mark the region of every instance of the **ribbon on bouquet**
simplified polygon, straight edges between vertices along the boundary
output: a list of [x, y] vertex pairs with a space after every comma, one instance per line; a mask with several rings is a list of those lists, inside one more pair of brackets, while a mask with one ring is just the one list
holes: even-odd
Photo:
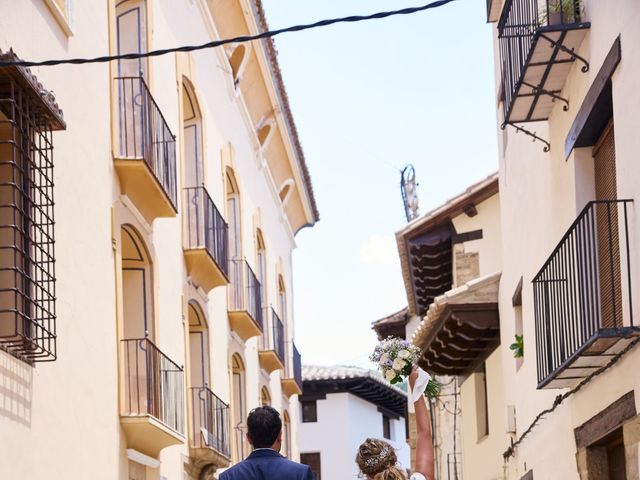
[[411, 403], [414, 403], [423, 396], [428, 384], [432, 377], [420, 367], [417, 367], [418, 378], [416, 379], [413, 390], [409, 385], [409, 399]]

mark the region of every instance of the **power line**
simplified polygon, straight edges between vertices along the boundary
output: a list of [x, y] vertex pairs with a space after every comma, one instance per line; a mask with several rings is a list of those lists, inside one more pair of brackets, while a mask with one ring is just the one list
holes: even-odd
[[19, 60], [7, 61], [0, 61], [0, 67], [17, 66], [27, 67], [40, 66], [51, 66], [67, 64], [77, 64], [104, 63], [115, 60], [154, 57], [177, 52], [188, 52], [213, 48], [232, 43], [240, 43], [267, 38], [271, 38], [284, 33], [308, 30], [343, 23], [353, 23], [402, 15], [408, 15], [443, 6], [457, 0], [439, 0], [417, 7], [410, 7], [397, 10], [380, 12], [368, 15], [359, 15], [323, 20], [308, 24], [302, 24], [280, 29], [266, 31], [255, 35], [245, 35], [232, 38], [213, 41], [199, 45], [177, 47], [157, 50], [141, 53], [133, 53], [117, 55], [111, 55], [89, 58], [56, 59], [40, 61]]

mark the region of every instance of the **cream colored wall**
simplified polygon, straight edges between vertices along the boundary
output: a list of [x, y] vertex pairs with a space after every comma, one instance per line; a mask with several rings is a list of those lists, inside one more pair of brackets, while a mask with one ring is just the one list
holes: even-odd
[[496, 194], [486, 200], [476, 205], [477, 215], [470, 217], [465, 214], [461, 214], [454, 218], [452, 221], [457, 233], [460, 234], [477, 230], [482, 230], [483, 235], [482, 239], [466, 242], [463, 243], [464, 252], [467, 253], [475, 252], [479, 253], [480, 276], [484, 276], [501, 270], [501, 264], [502, 260], [501, 253], [500, 198], [500, 194]]
[[484, 415], [484, 412], [478, 412], [476, 405], [476, 388], [477, 374], [473, 374], [464, 380], [460, 386], [460, 393], [462, 417], [462, 444], [463, 478], [470, 480], [495, 480], [502, 479], [502, 466], [493, 459], [499, 457], [504, 450], [505, 418], [506, 416], [502, 378], [502, 350], [496, 349], [485, 362], [486, 374], [488, 422], [488, 435], [479, 438], [478, 433], [477, 421], [478, 415]]
[[[92, 479], [127, 479], [126, 441], [118, 422], [118, 336], [116, 317], [115, 271], [111, 219], [114, 210], [116, 249], [120, 223], [132, 222], [146, 238], [153, 257], [157, 345], [175, 362], [188, 367], [186, 302], [196, 298], [206, 311], [210, 335], [211, 389], [226, 402], [230, 400], [229, 360], [234, 347], [242, 354], [247, 370], [247, 409], [259, 405], [259, 382], [268, 383], [274, 406], [281, 411], [287, 409], [292, 420], [293, 458], [298, 458], [297, 438], [298, 410], [297, 398], [286, 399], [281, 392], [279, 371], [265, 378], [258, 365], [256, 338], [241, 343], [229, 329], [225, 287], [214, 288], [208, 295], [188, 283], [182, 252], [182, 217], [164, 218], [147, 225], [127, 198], [121, 198], [111, 155], [110, 71], [106, 64], [33, 69], [45, 87], [54, 91], [68, 126], [66, 132], [54, 133], [58, 334], [58, 360], [31, 368], [0, 351], [0, 430], [8, 441], [0, 452], [0, 478], [68, 480], [76, 472], [91, 472]], [[262, 161], [242, 98], [234, 93], [226, 58], [221, 50], [192, 53], [189, 61], [190, 79], [196, 88], [204, 120], [206, 187], [216, 204], [225, 215], [224, 166], [228, 161], [236, 172], [242, 197], [242, 251], [255, 271], [255, 213], [259, 211], [260, 224], [267, 246], [268, 302], [277, 305], [276, 273], [282, 273], [288, 292], [287, 337], [293, 337], [293, 299], [291, 253], [295, 243], [268, 169]], [[43, 2], [34, 0], [13, 4], [10, 12], [0, 17], [0, 49], [12, 48], [21, 56], [29, 59], [92, 56], [109, 52], [107, 2], [74, 2], [73, 37], [67, 37]], [[212, 24], [208, 24], [204, 2], [172, 2], [152, 0], [151, 48], [198, 43], [217, 36]], [[151, 91], [177, 140], [177, 152], [181, 152], [178, 61], [173, 54], [150, 60]], [[163, 449], [159, 474], [171, 479], [183, 477], [183, 464], [189, 450], [185, 444]], [[178, 183], [180, 187], [181, 160], [178, 156]], [[69, 462], [69, 452], [74, 452], [74, 462]], [[180, 188], [178, 210], [182, 211]]]
[[[640, 139], [636, 112], [640, 107], [640, 94], [637, 87], [640, 70], [640, 4], [632, 0], [585, 0], [586, 17], [592, 25], [578, 52], [590, 62], [590, 72], [581, 73], [578, 62], [573, 66], [561, 96], [570, 99], [570, 109], [566, 113], [557, 105], [548, 122], [525, 125], [552, 143], [549, 154], [542, 153], [542, 145], [508, 127], [504, 132], [499, 131], [500, 155], [500, 181], [503, 241], [503, 269], [500, 292], [500, 308], [505, 400], [507, 404], [516, 405], [517, 435], [521, 435], [540, 411], [551, 406], [555, 397], [564, 390], [536, 390], [537, 376], [534, 344], [535, 332], [531, 281], [587, 200], [592, 198], [580, 162], [585, 151], [576, 151], [565, 161], [564, 144], [568, 131], [615, 38], [621, 36], [622, 60], [613, 78], [613, 97], [619, 198], [638, 199], [640, 168], [637, 161]], [[575, 456], [576, 452], [573, 430], [628, 391], [636, 389], [636, 403], [640, 400], [640, 377], [631, 373], [640, 358], [637, 348], [618, 364], [563, 403], [556, 412], [545, 417], [516, 451], [516, 457], [510, 460], [508, 479], [519, 479], [527, 469], [533, 469], [535, 478], [551, 478], [578, 479]], [[524, 363], [518, 372], [515, 367], [515, 361], [506, 349], [512, 341], [515, 330], [514, 310], [511, 304], [512, 295], [521, 276], [523, 280], [522, 301], [525, 347]], [[631, 205], [629, 222], [632, 251], [632, 286], [638, 285], [639, 278], [637, 248], [640, 231], [640, 210]], [[492, 459], [496, 468], [503, 463], [501, 455]], [[636, 294], [634, 301], [634, 312], [640, 307]], [[511, 440], [505, 436], [503, 451]], [[498, 59], [496, 55], [496, 71], [499, 75]], [[503, 119], [498, 111], [498, 123]]]

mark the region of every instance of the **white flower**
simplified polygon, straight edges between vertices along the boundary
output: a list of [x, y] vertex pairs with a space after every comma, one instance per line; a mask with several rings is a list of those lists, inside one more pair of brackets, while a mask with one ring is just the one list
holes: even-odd
[[390, 369], [385, 372], [385, 376], [386, 380], [390, 381], [394, 379], [397, 375], [395, 371], [391, 369]]
[[403, 349], [398, 352], [398, 358], [402, 359], [406, 359], [410, 358], [411, 354], [408, 350]]
[[406, 361], [401, 359], [402, 358], [396, 358], [393, 362], [393, 366], [392, 364], [393, 369], [397, 371], [401, 371], [406, 367], [407, 363]]
[[386, 353], [384, 353], [380, 358], [379, 363], [381, 364], [385, 364], [389, 359], [389, 355]]

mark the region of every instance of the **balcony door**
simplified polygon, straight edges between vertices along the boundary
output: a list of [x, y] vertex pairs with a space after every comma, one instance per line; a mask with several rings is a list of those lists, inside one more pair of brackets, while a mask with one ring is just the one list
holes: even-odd
[[244, 459], [250, 450], [246, 440], [246, 425], [245, 421], [247, 413], [246, 408], [246, 386], [244, 362], [236, 353], [231, 359], [232, 379], [232, 424], [234, 435], [234, 442], [233, 457], [234, 463]]
[[[599, 285], [601, 309], [601, 326], [605, 328], [622, 327], [622, 301], [620, 243], [618, 223], [619, 217], [617, 204], [599, 204], [596, 208], [596, 222], [597, 228]], [[605, 129], [593, 149], [595, 188], [595, 194], [596, 200], [617, 200], [617, 186], [616, 161], [613, 120]]]
[[[148, 51], [147, 42], [147, 23], [146, 2], [143, 0], [121, 0], [116, 5], [116, 32], [117, 44], [116, 46], [118, 55], [144, 53]], [[118, 76], [122, 77], [126, 76], [133, 77], [146, 77], [148, 68], [147, 59], [124, 59], [118, 60]]]
[[214, 226], [206, 224], [205, 204], [204, 191], [200, 188], [204, 185], [203, 162], [202, 121], [201, 112], [192, 89], [183, 83], [182, 95], [183, 117], [184, 183], [187, 206], [187, 237], [189, 245], [205, 245], [205, 236], [211, 234], [205, 230]]
[[238, 185], [233, 172], [228, 170], [226, 178], [227, 215], [229, 231], [229, 251], [230, 267], [229, 271], [231, 303], [232, 307], [244, 306], [243, 275], [243, 264], [241, 260], [242, 251], [241, 246], [241, 229], [240, 202]]
[[152, 265], [145, 245], [137, 231], [128, 224], [121, 227], [122, 251], [122, 286], [124, 321], [124, 339], [139, 339], [147, 337], [153, 340], [154, 336], [153, 313], [154, 308], [152, 298]]

